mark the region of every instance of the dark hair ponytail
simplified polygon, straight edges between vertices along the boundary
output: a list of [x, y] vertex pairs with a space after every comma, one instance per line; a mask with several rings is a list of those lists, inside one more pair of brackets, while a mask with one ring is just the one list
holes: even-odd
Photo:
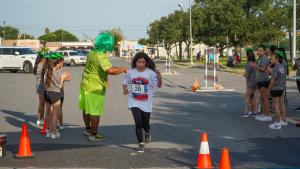
[[131, 66], [132, 68], [136, 68], [138, 66], [136, 65], [137, 61], [141, 58], [144, 58], [146, 62], [146, 67], [154, 71], [156, 71], [156, 66], [152, 59], [145, 53], [143, 52], [139, 52], [137, 53], [136, 53], [132, 61]]

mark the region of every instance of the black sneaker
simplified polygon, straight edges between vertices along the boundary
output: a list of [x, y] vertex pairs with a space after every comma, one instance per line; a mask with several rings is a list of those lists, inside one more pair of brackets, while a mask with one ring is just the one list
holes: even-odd
[[138, 149], [137, 147], [136, 152], [140, 153], [144, 153], [144, 144], [142, 143], [140, 143]]
[[300, 111], [300, 107], [299, 107], [294, 110], [296, 111]]
[[151, 134], [149, 133], [145, 133], [145, 143], [150, 143], [151, 141]]

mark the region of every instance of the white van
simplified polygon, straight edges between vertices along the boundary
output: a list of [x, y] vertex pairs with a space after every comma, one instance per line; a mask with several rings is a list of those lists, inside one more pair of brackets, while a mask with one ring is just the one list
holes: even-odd
[[64, 56], [64, 63], [67, 65], [73, 66], [76, 65], [85, 65], [86, 63], [86, 56], [85, 56], [79, 52], [77, 51], [69, 50], [65, 50], [63, 51], [58, 51], [61, 52]]
[[33, 71], [33, 66], [34, 66], [37, 55], [38, 54], [31, 49], [32, 48], [24, 47], [8, 47], [0, 46], [0, 70], [7, 70], [13, 73], [15, 73], [20, 70], [22, 70], [27, 73]]

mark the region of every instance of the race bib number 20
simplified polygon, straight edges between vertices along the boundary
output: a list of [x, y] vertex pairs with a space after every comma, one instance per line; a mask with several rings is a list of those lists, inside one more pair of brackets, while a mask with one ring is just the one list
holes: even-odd
[[145, 94], [146, 93], [145, 90], [145, 86], [141, 84], [131, 84], [131, 92], [137, 94]]

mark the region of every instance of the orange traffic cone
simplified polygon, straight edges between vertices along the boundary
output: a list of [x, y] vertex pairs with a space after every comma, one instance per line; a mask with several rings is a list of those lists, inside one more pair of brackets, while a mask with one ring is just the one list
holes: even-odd
[[207, 133], [202, 133], [202, 136], [200, 150], [198, 156], [197, 164], [196, 168], [200, 169], [207, 168], [212, 168], [212, 166], [210, 154], [209, 148], [208, 139]]
[[220, 165], [219, 169], [229, 169], [231, 168], [229, 156], [229, 152], [227, 148], [223, 148], [222, 151], [220, 163]]
[[44, 123], [43, 127], [40, 132], [40, 134], [45, 135], [46, 133], [47, 125], [45, 120]]
[[25, 122], [22, 126], [21, 139], [20, 137], [19, 150], [17, 154], [15, 154], [16, 159], [17, 158], [30, 158], [34, 156], [31, 151], [30, 142], [28, 133], [28, 129], [26, 124]]
[[192, 86], [192, 92], [197, 92], [195, 91], [199, 90], [200, 86], [199, 88], [199, 84], [198, 79], [196, 79]]

